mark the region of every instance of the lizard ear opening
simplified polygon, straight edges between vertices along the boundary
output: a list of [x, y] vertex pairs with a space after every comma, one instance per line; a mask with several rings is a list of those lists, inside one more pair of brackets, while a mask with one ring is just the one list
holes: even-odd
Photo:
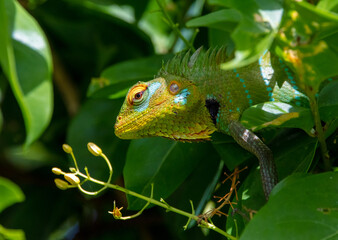
[[211, 118], [215, 126], [216, 124], [216, 123], [218, 115], [220, 105], [218, 101], [216, 99], [210, 98], [212, 99], [207, 99], [205, 103], [205, 105], [209, 112]]
[[169, 89], [170, 93], [174, 95], [178, 93], [180, 89], [180, 84], [176, 81], [172, 81], [169, 86]]

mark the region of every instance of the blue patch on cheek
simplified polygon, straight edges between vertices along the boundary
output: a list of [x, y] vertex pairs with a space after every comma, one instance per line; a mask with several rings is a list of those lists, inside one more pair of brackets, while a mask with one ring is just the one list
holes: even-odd
[[161, 85], [161, 83], [159, 82], [155, 82], [150, 85], [149, 85], [148, 89], [149, 93], [147, 99], [142, 103], [144, 104], [142, 104], [136, 108], [135, 109], [136, 111], [141, 112], [147, 109], [149, 105], [149, 102], [151, 98], [156, 91]]
[[183, 89], [180, 94], [177, 94], [174, 100], [174, 101], [177, 105], [178, 103], [184, 105], [187, 103], [187, 98], [189, 94], [190, 96], [190, 91], [189, 93], [188, 89]]

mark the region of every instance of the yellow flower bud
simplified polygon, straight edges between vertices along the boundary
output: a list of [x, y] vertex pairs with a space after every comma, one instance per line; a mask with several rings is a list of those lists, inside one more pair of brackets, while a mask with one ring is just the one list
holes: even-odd
[[61, 190], [65, 190], [69, 188], [69, 184], [65, 181], [61, 179], [57, 178], [55, 179], [54, 180], [54, 181], [56, 185], [56, 187], [57, 187]]
[[61, 175], [63, 173], [61, 169], [56, 167], [54, 167], [53, 166], [52, 171], [55, 175]]
[[72, 152], [72, 148], [67, 144], [63, 144], [62, 147], [64, 152], [68, 153], [68, 154]]
[[77, 172], [76, 171], [76, 169], [74, 167], [70, 167], [69, 170], [73, 173]]
[[72, 185], [76, 185], [80, 184], [80, 180], [75, 174], [71, 173], [68, 173], [64, 175], [65, 179]]
[[103, 153], [102, 152], [101, 148], [100, 148], [95, 144], [91, 142], [90, 141], [87, 145], [89, 152], [93, 154], [95, 156], [99, 156]]

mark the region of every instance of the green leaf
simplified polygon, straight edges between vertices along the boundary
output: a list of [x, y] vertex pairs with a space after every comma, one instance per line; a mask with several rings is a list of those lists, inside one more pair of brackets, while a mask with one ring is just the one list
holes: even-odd
[[77, 223], [78, 219], [74, 216], [70, 216], [70, 217], [62, 219], [63, 221], [61, 225], [50, 234], [48, 240], [54, 240], [67, 239], [69, 232], [73, 227], [77, 225]]
[[0, 213], [6, 208], [14, 204], [15, 203], [24, 201], [25, 197], [23, 193], [19, 187], [11, 181], [5, 178], [1, 177], [0, 178], [0, 197], [1, 195], [0, 202]]
[[0, 61], [2, 68], [10, 83], [13, 92], [20, 106], [25, 122], [27, 135], [25, 144], [29, 145], [41, 135], [49, 123], [51, 118], [53, 105], [53, 94], [51, 77], [52, 67], [52, 62], [49, 47], [43, 32], [35, 20], [15, 1], [11, 0], [0, 1], [0, 39], [2, 43], [0, 45]]
[[242, 19], [237, 27], [231, 35], [236, 47], [235, 58], [228, 62], [221, 65], [221, 69], [227, 70], [244, 66], [254, 62], [259, 59], [270, 46], [272, 43], [276, 35], [282, 18], [283, 10], [280, 1], [274, 0], [275, 1], [258, 0], [242, 1], [230, 0], [228, 2], [231, 7], [237, 9], [241, 14]]
[[212, 144], [215, 149], [229, 170], [232, 171], [235, 167], [239, 165], [253, 156], [251, 153], [245, 150], [235, 142], [233, 138], [231, 136], [227, 135], [218, 132], [214, 132], [212, 136]]
[[273, 142], [271, 148], [274, 155], [278, 171], [279, 181], [290, 175], [294, 173], [307, 173], [309, 170], [311, 165], [314, 158], [317, 147], [318, 142], [317, 138], [310, 137], [301, 131], [300, 133], [288, 134], [285, 136], [281, 136]]
[[[253, 46], [249, 46], [249, 43], [245, 43], [244, 45], [246, 45], [244, 51], [238, 50], [235, 51], [235, 58], [228, 62], [222, 64], [221, 67], [223, 70], [227, 70], [235, 68], [239, 68], [250, 64], [254, 62], [260, 58], [264, 53], [267, 49], [272, 43], [274, 39], [274, 35], [275, 34], [271, 33], [266, 36], [260, 41], [259, 42], [255, 41], [257, 43]], [[239, 39], [243, 38], [247, 38], [247, 36], [240, 31], [240, 32], [237, 37]], [[238, 44], [234, 38], [234, 41], [236, 45], [236, 49], [239, 49]]]
[[[209, 157], [207, 161], [201, 161], [194, 170], [183, 183], [166, 201], [167, 202], [177, 208], [188, 212], [192, 211], [189, 201], [193, 201], [193, 203], [195, 210], [195, 215], [198, 215], [202, 213], [207, 203], [210, 199], [215, 190], [216, 185], [219, 183], [219, 177], [223, 174], [223, 170], [224, 163], [220, 161], [218, 157]], [[169, 220], [168, 224], [172, 225], [176, 229], [178, 234], [183, 234], [184, 228], [178, 229], [177, 226], [180, 225], [184, 226], [187, 222], [187, 218], [184, 216], [172, 213], [173, 214], [166, 214], [165, 217]], [[196, 225], [196, 221], [192, 220], [188, 226], [188, 230], [192, 228]]]
[[[7, 87], [7, 83], [6, 83], [3, 75], [0, 71], [0, 105], [2, 105], [3, 104], [4, 96], [5, 91]], [[3, 117], [2, 110], [0, 107], [0, 133], [1, 133], [3, 126], [3, 119], [4, 121]]]
[[273, 191], [268, 202], [254, 217], [249, 223], [243, 233], [240, 239], [242, 240], [249, 239], [251, 240], [260, 239], [335, 239], [338, 235], [337, 229], [338, 223], [338, 204], [337, 200], [338, 184], [338, 172], [327, 173], [303, 176], [292, 176], [279, 183]]
[[[153, 182], [154, 184], [154, 198], [156, 199], [168, 197], [187, 177], [199, 163], [201, 160], [206, 160], [215, 154], [210, 144], [186, 143], [181, 143], [166, 139], [160, 138], [149, 138], [147, 139], [133, 140], [130, 145], [127, 155], [126, 164], [123, 172], [126, 188], [134, 191], [143, 195], [150, 195], [150, 187]], [[128, 207], [131, 209], [139, 209], [143, 207], [145, 203], [144, 201], [127, 196], [128, 202]]]
[[[197, 168], [189, 178], [185, 186], [190, 185], [191, 190], [196, 186], [200, 186], [204, 193], [198, 195], [199, 197], [199, 202], [195, 203], [195, 215], [203, 214], [202, 213], [207, 203], [210, 199], [215, 190], [217, 185], [219, 182], [220, 177], [223, 173], [224, 162], [219, 162], [219, 158], [211, 157], [207, 161], [203, 161]], [[194, 226], [197, 222], [193, 221], [189, 224], [188, 228]], [[203, 175], [203, 178], [199, 177]], [[194, 192], [198, 192], [195, 189]], [[192, 199], [187, 197], [186, 199]]]
[[11, 146], [6, 149], [5, 153], [7, 157], [9, 162], [14, 166], [22, 170], [27, 171], [31, 171], [39, 168], [43, 166], [50, 166], [53, 161], [55, 163], [59, 161], [59, 156], [54, 153], [50, 152], [46, 145], [39, 141], [37, 141], [29, 146], [24, 148], [20, 145]]
[[332, 63], [338, 61], [338, 50], [336, 44], [338, 40], [338, 18], [337, 14], [317, 8], [311, 4], [303, 1], [301, 2], [293, 2], [290, 6], [288, 13], [285, 18], [282, 34], [279, 34], [280, 45], [275, 51], [282, 57], [286, 63], [290, 64], [291, 68], [297, 75], [296, 81], [298, 86], [305, 91], [308, 96], [313, 95], [318, 92], [321, 82], [330, 77], [338, 75], [337, 67]]
[[316, 7], [320, 9], [331, 11], [338, 10], [338, 1], [336, 0], [323, 0], [319, 1]]
[[0, 223], [0, 239], [11, 240], [24, 240], [26, 239], [23, 230], [13, 229], [8, 229], [4, 228]]
[[247, 160], [253, 156], [251, 153], [245, 150], [240, 146], [236, 143], [214, 143], [213, 141], [213, 145], [216, 150], [230, 171], [234, 170], [234, 168]]
[[148, 0], [144, 0], [134, 1], [132, 0], [114, 1], [88, 0], [73, 0], [70, 2], [92, 10], [100, 12], [101, 14], [105, 14], [110, 15], [125, 22], [130, 23], [135, 23], [142, 15], [147, 5]]
[[[336, 118], [329, 123], [329, 127], [326, 129], [325, 130], [325, 138], [329, 138], [327, 137], [331, 136], [331, 134], [335, 133], [338, 128], [338, 118]], [[335, 150], [335, 147], [334, 148]]]
[[[245, 179], [238, 191], [239, 200], [235, 207], [239, 210], [242, 211], [245, 216], [249, 217], [249, 209], [254, 211], [258, 211], [266, 202], [262, 188], [260, 172], [258, 168], [254, 168]], [[229, 213], [228, 211], [229, 216], [226, 223], [226, 229], [228, 233], [234, 235], [241, 234], [244, 229], [248, 221], [249, 220], [244, 218], [239, 214], [235, 214], [232, 208], [229, 208]]]
[[286, 103], [278, 102], [266, 102], [251, 107], [245, 110], [241, 118], [241, 122], [245, 127], [255, 131], [268, 127], [279, 127], [298, 128], [302, 129], [307, 132], [310, 133], [314, 125], [310, 109], [291, 105]]
[[93, 97], [104, 97], [113, 99], [120, 98], [125, 96], [129, 88], [138, 81], [147, 81], [153, 79], [162, 65], [162, 60], [169, 58], [170, 55], [163, 56], [159, 55], [149, 57], [140, 59], [132, 60], [127, 61], [113, 65], [104, 70], [101, 75], [99, 79], [92, 79], [91, 83], [89, 86], [87, 95]]
[[[138, 27], [146, 33], [150, 37], [154, 47], [155, 51], [159, 54], [167, 53], [171, 48], [174, 41], [175, 37], [171, 30], [172, 30], [167, 22], [163, 20], [163, 12], [159, 11], [159, 7], [156, 0], [150, 0], [148, 4], [147, 9], [138, 23]], [[134, 0], [131, 1], [135, 2]]]
[[241, 123], [245, 126], [255, 131], [268, 127], [281, 127], [298, 128], [302, 129], [307, 132], [310, 132], [314, 124], [312, 118], [310, 110], [306, 108], [295, 106], [286, 103], [278, 102], [266, 102], [251, 107], [244, 111], [241, 119]]
[[241, 17], [238, 11], [234, 9], [224, 9], [222, 10], [216, 11], [209, 14], [198, 17], [191, 20], [186, 23], [187, 28], [188, 27], [207, 27], [221, 30], [226, 31], [232, 31], [237, 24], [241, 19]]
[[3, 115], [1, 109], [0, 110], [0, 133], [2, 131], [3, 123]]
[[213, 5], [226, 7], [230, 7], [232, 5], [228, 2], [230, 1], [224, 0], [208, 0], [208, 4]]
[[333, 81], [328, 84], [323, 88], [319, 94], [318, 99], [318, 104], [320, 116], [322, 120], [326, 122], [338, 117], [338, 81]]
[[[269, 144], [270, 149], [272, 150], [277, 168], [279, 180], [285, 179], [288, 175], [296, 173], [307, 173], [311, 165], [314, 158], [317, 145], [317, 139], [308, 136], [302, 132], [298, 132], [290, 134], [286, 133], [276, 138], [276, 140]], [[250, 173], [239, 190], [238, 193], [240, 199], [237, 208], [239, 209], [249, 217], [248, 208], [257, 211], [266, 203], [262, 187], [261, 176], [259, 169], [255, 167]], [[239, 233], [243, 230], [248, 221], [237, 214], [228, 218], [227, 227], [229, 233], [233, 233], [236, 229], [233, 219], [236, 219], [239, 229]], [[230, 209], [229, 216], [230, 215], [231, 211]]]
[[208, 28], [209, 45], [210, 47], [225, 46], [226, 46], [227, 52], [229, 56], [230, 54], [230, 53], [234, 51], [234, 44], [230, 36], [230, 33], [215, 29], [210, 28], [209, 30]]

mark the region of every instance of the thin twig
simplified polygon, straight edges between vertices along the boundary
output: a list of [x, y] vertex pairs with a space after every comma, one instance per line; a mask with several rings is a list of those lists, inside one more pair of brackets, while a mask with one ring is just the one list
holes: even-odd
[[181, 38], [182, 40], [186, 45], [188, 47], [194, 52], [196, 51], [196, 50], [192, 44], [192, 43], [187, 40], [182, 34], [179, 28], [179, 25], [174, 23], [167, 12], [165, 10], [161, 0], [156, 0], [158, 5], [160, 8], [162, 12], [167, 23], [177, 35], [177, 36]]
[[324, 165], [324, 169], [327, 171], [328, 171], [332, 170], [332, 166], [330, 161], [326, 143], [324, 133], [319, 114], [319, 112], [316, 98], [314, 96], [310, 95], [309, 98], [311, 111], [314, 119], [316, 130], [318, 140], [320, 144], [321, 153]]

